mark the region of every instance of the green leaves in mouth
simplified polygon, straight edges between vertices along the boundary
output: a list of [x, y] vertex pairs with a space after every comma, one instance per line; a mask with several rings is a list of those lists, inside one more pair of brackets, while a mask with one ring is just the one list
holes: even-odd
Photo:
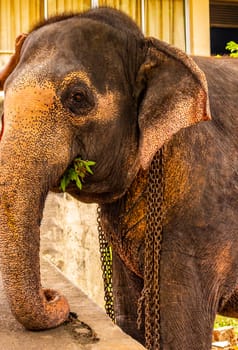
[[75, 158], [71, 165], [67, 168], [60, 181], [60, 188], [64, 193], [66, 189], [70, 182], [75, 182], [75, 183], [79, 190], [82, 190], [83, 182], [84, 179], [87, 174], [93, 174], [91, 167], [95, 165], [97, 163], [93, 162], [95, 161], [83, 160], [79, 157]]

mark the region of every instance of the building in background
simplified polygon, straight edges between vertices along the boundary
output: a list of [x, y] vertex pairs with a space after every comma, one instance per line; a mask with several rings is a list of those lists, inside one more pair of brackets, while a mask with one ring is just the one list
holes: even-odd
[[23, 32], [28, 32], [36, 23], [56, 14], [59, 14], [63, 12], [84, 11], [96, 6], [112, 6], [125, 12], [134, 19], [141, 28], [145, 35], [155, 37], [170, 43], [184, 50], [189, 54], [198, 55], [222, 54], [226, 53], [225, 48], [227, 42], [231, 40], [238, 41], [238, 0], [125, 0], [37, 0], [33, 1], [29, 0], [0, 0], [0, 68], [5, 62], [14, 49], [15, 36]]
[[34, 24], [50, 16], [64, 12], [81, 11], [87, 10], [93, 7], [102, 6], [112, 6], [125, 12], [133, 18], [147, 36], [153, 36], [170, 43], [192, 54], [210, 55], [210, 47], [209, 10], [209, 0], [106, 0], [10, 0], [0, 0], [0, 66], [5, 62], [14, 49], [14, 42], [17, 35], [23, 32], [28, 32]]
[[210, 34], [211, 40], [211, 54], [215, 55], [218, 54], [225, 54], [229, 53], [225, 49], [227, 42], [232, 41], [238, 42], [238, 1], [236, 0], [231, 1], [217, 0], [211, 0], [210, 3], [210, 16], [211, 36]]

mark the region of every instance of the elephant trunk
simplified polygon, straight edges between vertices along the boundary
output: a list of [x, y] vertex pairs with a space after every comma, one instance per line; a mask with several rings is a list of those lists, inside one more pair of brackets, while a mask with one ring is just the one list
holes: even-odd
[[[52, 328], [58, 326], [67, 319], [69, 312], [69, 306], [67, 300], [61, 295], [55, 291], [42, 288], [40, 277], [40, 261], [39, 257], [40, 239], [40, 224], [46, 195], [53, 181], [52, 173], [56, 174], [53, 179], [55, 183], [64, 169], [68, 154], [64, 154], [64, 160], [58, 168], [55, 164], [55, 154], [50, 156], [47, 152], [49, 145], [43, 138], [42, 134], [37, 129], [41, 122], [39, 106], [38, 114], [33, 121], [34, 128], [29, 128], [27, 123], [24, 123], [24, 115], [12, 118], [17, 107], [16, 103], [11, 103], [9, 109], [7, 101], [5, 107], [6, 127], [0, 145], [0, 252], [2, 278], [11, 309], [17, 320], [24, 325], [27, 329], [36, 330]], [[53, 137], [50, 141], [53, 145], [53, 149], [57, 152]], [[29, 116], [29, 111], [25, 110], [25, 116]]]
[[42, 289], [40, 278], [40, 261], [39, 257], [40, 239], [40, 224], [45, 196], [40, 190], [41, 186], [37, 178], [25, 178], [21, 171], [22, 178], [11, 179], [10, 169], [8, 167], [2, 171], [2, 166], [0, 184], [1, 188], [0, 209], [0, 246], [1, 268], [4, 286], [10, 303], [11, 309], [17, 320], [29, 329], [45, 329], [57, 326], [67, 319], [69, 308], [67, 301], [55, 291]]

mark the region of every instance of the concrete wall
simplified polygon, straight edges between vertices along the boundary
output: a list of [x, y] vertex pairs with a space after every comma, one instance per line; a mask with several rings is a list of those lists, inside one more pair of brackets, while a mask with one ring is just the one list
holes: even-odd
[[62, 271], [67, 278], [82, 290], [99, 305], [102, 307], [104, 306], [104, 298], [102, 276], [96, 218], [96, 210], [97, 206], [94, 204], [82, 204], [67, 194], [59, 194], [49, 193], [46, 201], [41, 229], [41, 250], [44, 257], [46, 257]]
[[210, 54], [210, 28], [209, 5], [209, 0], [189, 0], [189, 13], [190, 21], [189, 25], [191, 42], [191, 46], [189, 51], [192, 55], [209, 56]]

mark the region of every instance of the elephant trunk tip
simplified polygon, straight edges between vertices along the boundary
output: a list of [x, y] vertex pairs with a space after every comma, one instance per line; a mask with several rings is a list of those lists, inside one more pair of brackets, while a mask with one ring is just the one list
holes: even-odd
[[67, 299], [62, 295], [56, 291], [51, 289], [43, 289], [43, 304], [38, 308], [35, 304], [35, 308], [30, 309], [34, 310], [34, 314], [30, 311], [30, 313], [19, 308], [13, 311], [16, 318], [25, 328], [32, 331], [36, 331], [45, 330], [58, 327], [62, 324], [68, 319], [70, 312], [70, 308]]

